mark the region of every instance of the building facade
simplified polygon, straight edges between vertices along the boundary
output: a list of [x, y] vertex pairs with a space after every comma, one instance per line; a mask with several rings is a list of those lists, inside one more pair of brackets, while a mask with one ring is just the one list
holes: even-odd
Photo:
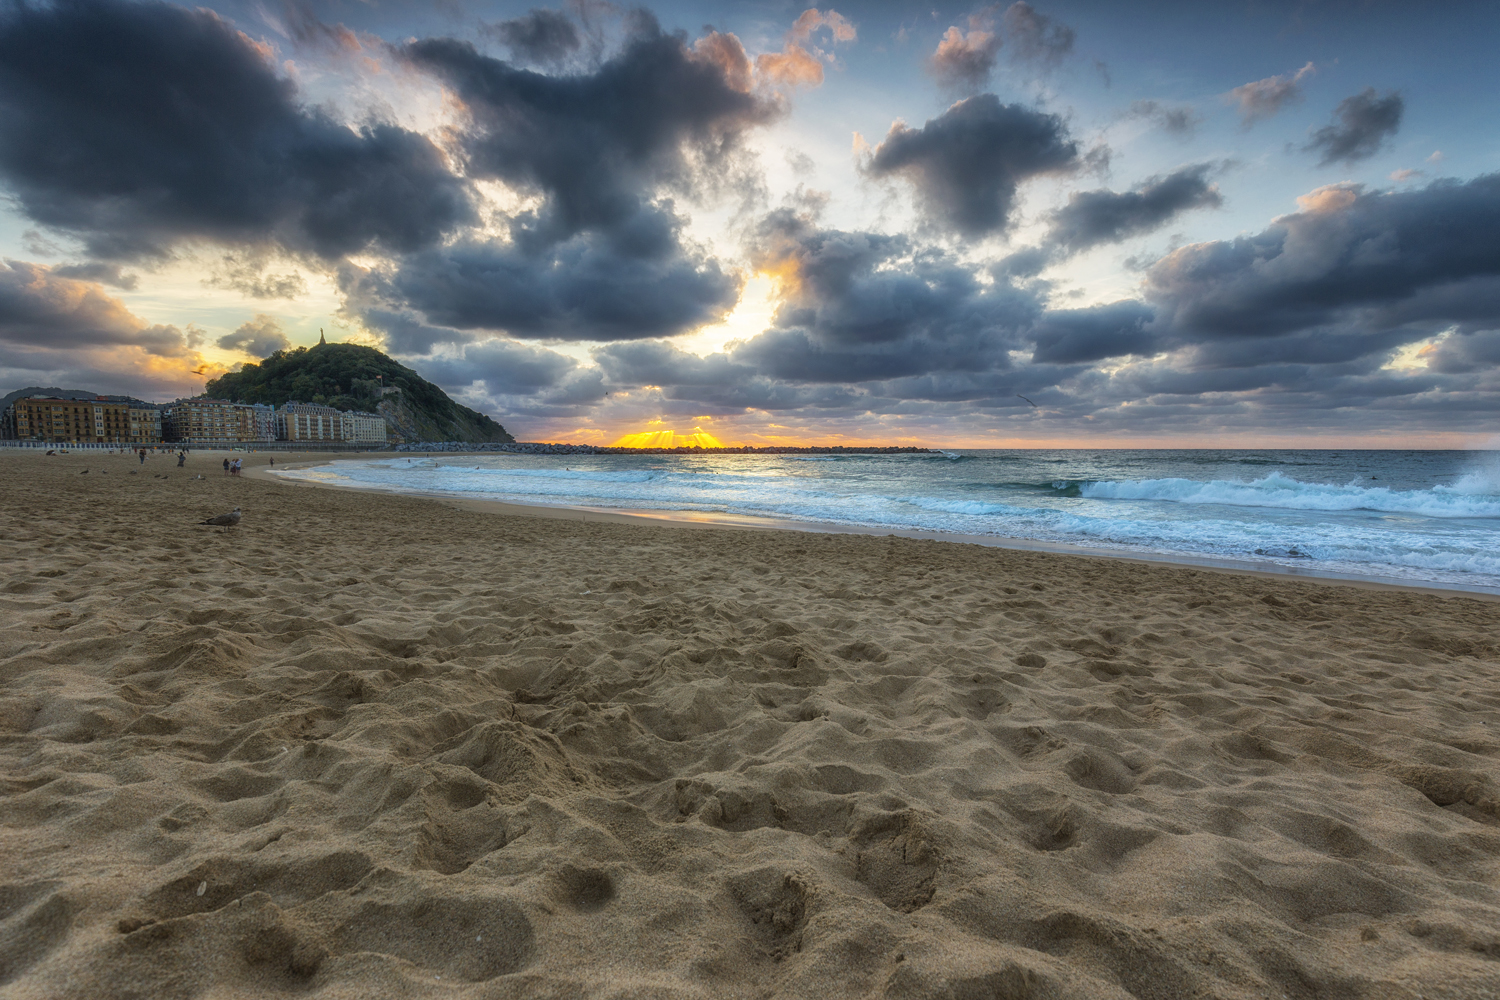
[[211, 399], [181, 399], [166, 407], [163, 419], [163, 430], [166, 440], [188, 445], [218, 443], [249, 443], [274, 440], [274, 419], [268, 421], [262, 412], [268, 408]]
[[385, 418], [377, 414], [362, 412], [347, 412], [342, 415], [344, 440], [350, 443], [375, 446], [384, 445], [388, 442], [388, 428]]
[[19, 398], [0, 415], [0, 437], [55, 444], [81, 444], [154, 445], [166, 442], [192, 447], [282, 441], [297, 443], [334, 442], [357, 446], [380, 447], [390, 443], [387, 420], [379, 414], [342, 411], [326, 406], [293, 402], [279, 408], [261, 404], [241, 404], [215, 399], [183, 399], [159, 407], [103, 398], [77, 400], [46, 397]]
[[324, 405], [290, 402], [276, 410], [278, 438], [290, 442], [333, 442], [379, 446], [387, 443], [387, 426], [384, 418], [376, 414], [340, 411]]
[[28, 397], [15, 400], [4, 414], [4, 435], [15, 439], [60, 444], [85, 444], [154, 445], [162, 441], [159, 411], [101, 397], [81, 400], [46, 397]]
[[155, 406], [144, 407], [130, 406], [128, 411], [133, 443], [145, 444], [162, 442], [162, 410]]
[[256, 441], [270, 441], [277, 440], [279, 436], [277, 431], [276, 412], [274, 407], [266, 404], [251, 404], [251, 418]]
[[342, 441], [342, 413], [334, 408], [315, 404], [290, 402], [276, 409], [278, 439], [290, 442]]

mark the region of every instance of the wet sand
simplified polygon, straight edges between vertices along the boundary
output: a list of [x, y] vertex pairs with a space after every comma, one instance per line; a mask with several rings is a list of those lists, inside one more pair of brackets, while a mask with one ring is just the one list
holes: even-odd
[[[175, 458], [0, 453], [0, 546], [7, 570], [0, 599], [0, 995], [11, 997], [1392, 997], [1500, 995], [1500, 608], [1473, 598], [900, 538], [652, 524], [624, 515], [519, 510], [223, 476], [217, 454]], [[245, 520], [229, 532], [192, 523], [237, 505]]]

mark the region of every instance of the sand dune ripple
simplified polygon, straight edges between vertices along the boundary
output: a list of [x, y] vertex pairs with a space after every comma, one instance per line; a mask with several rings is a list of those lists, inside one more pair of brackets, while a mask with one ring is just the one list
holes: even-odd
[[[833, 998], [1480, 997], [1500, 994], [1500, 606], [1494, 602], [889, 538], [660, 527], [493, 514], [430, 501], [225, 479], [77, 476], [72, 459], [2, 458], [5, 577], [0, 592], [0, 993], [8, 997], [806, 997]], [[190, 523], [237, 504], [245, 520], [226, 536]]]

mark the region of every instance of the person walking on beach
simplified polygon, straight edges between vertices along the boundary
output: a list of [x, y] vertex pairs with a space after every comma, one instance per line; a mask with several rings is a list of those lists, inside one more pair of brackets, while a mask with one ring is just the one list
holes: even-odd
[[186, 453], [181, 450], [178, 454], [177, 468], [182, 468], [185, 464]]
[[146, 456], [146, 452], [144, 448], [139, 450], [139, 463], [143, 466]]
[[223, 468], [226, 475], [230, 473], [230, 460], [226, 457], [223, 461]]

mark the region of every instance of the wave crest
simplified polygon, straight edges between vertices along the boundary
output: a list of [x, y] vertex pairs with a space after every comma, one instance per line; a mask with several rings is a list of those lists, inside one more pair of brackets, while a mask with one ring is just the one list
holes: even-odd
[[1482, 473], [1469, 473], [1453, 487], [1438, 486], [1430, 490], [1399, 490], [1361, 485], [1358, 480], [1342, 485], [1303, 482], [1274, 471], [1262, 478], [1249, 482], [1218, 480], [1205, 482], [1178, 478], [1125, 481], [1105, 481], [1079, 484], [1079, 496], [1094, 499], [1151, 500], [1195, 504], [1214, 504], [1306, 510], [1367, 510], [1448, 518], [1500, 518], [1500, 483], [1481, 478]]

